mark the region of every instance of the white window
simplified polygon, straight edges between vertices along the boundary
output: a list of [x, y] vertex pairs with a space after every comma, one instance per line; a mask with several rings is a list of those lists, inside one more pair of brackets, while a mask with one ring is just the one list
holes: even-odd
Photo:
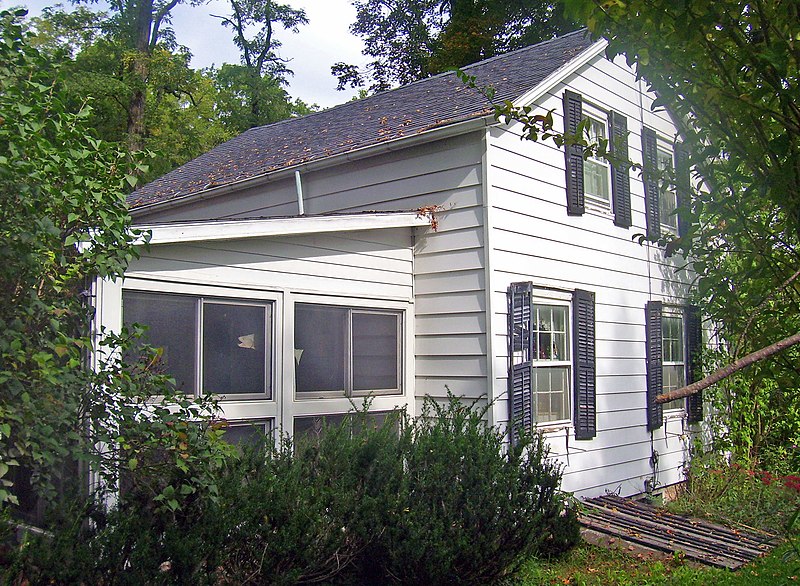
[[[585, 160], [583, 165], [584, 183], [584, 193], [587, 200], [608, 207], [610, 203], [610, 176], [611, 170], [609, 162], [602, 158], [591, 156]], [[597, 144], [608, 139], [608, 127], [605, 117], [597, 116], [587, 116], [589, 123], [587, 129], [589, 144]]]
[[674, 174], [673, 157], [671, 153], [660, 148], [657, 153], [657, 159], [658, 169], [661, 176], [659, 183], [659, 216], [662, 229], [670, 232], [677, 233], [678, 229], [678, 218], [675, 212], [677, 208], [677, 194], [672, 179]]
[[[666, 309], [662, 315], [662, 369], [663, 383], [662, 392], [666, 393], [681, 388], [685, 385], [685, 375], [686, 369], [684, 328], [682, 312], [671, 312]], [[685, 399], [676, 399], [663, 405], [663, 409], [684, 409]]]
[[570, 419], [570, 392], [571, 370], [569, 321], [569, 305], [561, 305], [534, 303], [532, 307], [531, 324], [531, 331], [533, 354], [531, 358], [532, 374], [532, 408], [535, 422], [539, 424]]
[[397, 394], [402, 393], [401, 352], [402, 325], [401, 312], [304, 303], [296, 303], [294, 341], [296, 396], [301, 399]]
[[176, 387], [189, 395], [216, 394], [239, 399], [270, 399], [272, 394], [272, 304], [268, 302], [254, 302], [242, 300], [216, 299], [183, 295], [125, 290], [123, 294], [123, 321], [129, 326], [135, 323], [148, 327], [142, 341], [159, 349], [160, 355], [157, 367], [175, 379]]

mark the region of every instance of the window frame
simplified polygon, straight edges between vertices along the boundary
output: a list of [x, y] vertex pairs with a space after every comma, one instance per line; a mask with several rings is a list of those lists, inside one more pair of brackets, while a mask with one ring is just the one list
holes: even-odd
[[[659, 175], [658, 204], [659, 210], [659, 220], [661, 231], [677, 235], [679, 231], [679, 220], [676, 211], [678, 207], [678, 194], [673, 178], [675, 174], [675, 155], [674, 151], [664, 146], [659, 136], [657, 140], [656, 156], [657, 168]], [[662, 162], [669, 158], [669, 166], [662, 166]]]
[[[611, 212], [613, 195], [612, 191], [612, 166], [605, 158], [590, 156], [584, 160], [583, 169], [583, 186], [585, 203], [602, 212]], [[591, 103], [583, 100], [583, 119], [589, 121], [586, 128], [585, 137], [590, 144], [599, 140], [606, 140], [610, 146], [612, 140], [610, 136], [611, 130], [609, 122], [609, 112], [598, 107]], [[602, 170], [606, 192], [605, 197], [589, 192], [589, 181], [587, 181], [587, 169], [592, 166]], [[591, 131], [593, 123], [602, 128], [604, 135], [600, 137], [593, 136]]]
[[[549, 360], [532, 357], [524, 346], [517, 351], [512, 350], [509, 359], [509, 371], [522, 366], [526, 363], [530, 363], [531, 375], [531, 427], [535, 429], [561, 426], [574, 424], [572, 420], [574, 404], [574, 384], [573, 380], [574, 372], [573, 342], [574, 336], [573, 313], [572, 301], [573, 292], [550, 290], [532, 285], [531, 289], [530, 304], [532, 312], [538, 306], [564, 308], [564, 323], [567, 336], [565, 343], [568, 360]], [[565, 417], [541, 422], [538, 418], [537, 408], [538, 403], [535, 388], [536, 369], [547, 369], [550, 368], [567, 368], [565, 396], [565, 404], [563, 410]], [[529, 335], [533, 335], [536, 331], [532, 326]]]
[[[573, 407], [573, 354], [572, 350], [573, 334], [571, 301], [550, 297], [544, 297], [534, 291], [531, 305], [534, 312], [538, 307], [557, 308], [564, 310], [564, 328], [563, 332], [565, 336], [564, 345], [567, 358], [558, 360], [544, 359], [537, 357], [531, 359], [532, 377], [533, 425], [537, 427], [571, 423]], [[539, 394], [544, 396], [544, 392], [536, 390], [537, 369], [545, 370], [556, 369], [560, 370], [565, 369], [567, 373], [565, 377], [566, 387], [563, 391], [564, 403], [562, 410], [563, 417], [542, 421], [538, 417]], [[532, 328], [531, 334], [550, 333], [551, 336], [559, 332], [536, 329]], [[551, 391], [545, 394], [554, 395]]]
[[[195, 330], [193, 371], [194, 387], [191, 392], [187, 391], [186, 395], [196, 397], [215, 395], [224, 401], [240, 400], [245, 401], [275, 401], [275, 318], [276, 308], [273, 300], [253, 300], [240, 297], [225, 297], [217, 295], [212, 296], [180, 292], [139, 289], [125, 287], [122, 292], [122, 319], [125, 324], [124, 296], [127, 292], [146, 295], [167, 295], [192, 300], [194, 304], [194, 326]], [[214, 393], [205, 391], [205, 347], [204, 343], [205, 327], [205, 305], [223, 305], [264, 308], [264, 356], [263, 373], [265, 389], [263, 393]]]
[[[662, 307], [661, 320], [662, 338], [661, 342], [662, 348], [662, 393], [671, 391], [685, 386], [687, 365], [686, 357], [687, 337], [687, 331], [685, 313], [683, 307], [664, 304]], [[667, 368], [673, 369], [680, 366], [680, 379], [684, 382], [673, 388], [667, 386]], [[661, 405], [663, 410], [670, 411], [687, 410], [686, 399], [675, 399]], [[680, 339], [667, 338], [667, 320], [676, 320], [680, 325]], [[677, 347], [680, 353], [681, 360], [666, 360], [668, 341], [678, 341]]]
[[[293, 388], [294, 400], [303, 402], [324, 399], [348, 399], [370, 397], [402, 396], [404, 392], [403, 372], [404, 368], [404, 311], [397, 309], [383, 309], [371, 307], [364, 307], [359, 304], [348, 305], [337, 303], [297, 301], [292, 304], [294, 311], [294, 325], [291, 336], [293, 352], [298, 351], [296, 338], [297, 328], [297, 305], [306, 305], [341, 308], [347, 311], [346, 330], [346, 338], [344, 346], [344, 390], [324, 390], [302, 391], [298, 390], [296, 370], [298, 365], [296, 361]], [[353, 318], [355, 314], [364, 315], [386, 315], [396, 317], [396, 350], [397, 354], [396, 373], [397, 388], [389, 389], [373, 389], [355, 390], [354, 378], [353, 327]]]

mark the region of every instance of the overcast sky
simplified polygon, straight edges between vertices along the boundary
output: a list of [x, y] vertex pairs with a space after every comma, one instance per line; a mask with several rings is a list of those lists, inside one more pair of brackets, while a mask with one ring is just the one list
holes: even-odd
[[[354, 90], [336, 91], [336, 80], [330, 73], [330, 66], [339, 61], [362, 65], [368, 60], [361, 54], [362, 41], [349, 33], [349, 26], [355, 19], [355, 11], [349, 0], [282, 0], [295, 8], [304, 8], [310, 24], [300, 27], [298, 35], [278, 28], [275, 35], [283, 44], [280, 50], [281, 57], [291, 59], [288, 65], [296, 74], [290, 78], [289, 94], [294, 98], [300, 98], [309, 103], [315, 103], [322, 107], [328, 107], [347, 101], [355, 94]], [[212, 18], [211, 14], [226, 15], [230, 13], [229, 4], [224, 0], [212, 0], [199, 6], [180, 5], [173, 10], [173, 26], [179, 43], [188, 47], [193, 55], [192, 66], [196, 68], [239, 62], [239, 50], [233, 45], [231, 31], [222, 27], [219, 19]], [[38, 15], [42, 7], [54, 4], [54, 0], [0, 0], [0, 7], [26, 6], [32, 16]]]

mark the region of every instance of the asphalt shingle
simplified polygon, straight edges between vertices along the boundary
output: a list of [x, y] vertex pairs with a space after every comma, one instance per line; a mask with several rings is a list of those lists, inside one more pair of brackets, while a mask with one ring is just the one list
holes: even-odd
[[[491, 112], [491, 105], [480, 93], [464, 85], [452, 71], [388, 91], [306, 116], [251, 129], [146, 185], [130, 195], [128, 201], [133, 207], [164, 202], [292, 166], [318, 160], [392, 140], [415, 135], [434, 128], [481, 116]], [[489, 59], [463, 68], [466, 73], [475, 77], [478, 85], [491, 85], [495, 90], [495, 101], [512, 100], [521, 96], [593, 44], [584, 31], [577, 31], [558, 38]]]

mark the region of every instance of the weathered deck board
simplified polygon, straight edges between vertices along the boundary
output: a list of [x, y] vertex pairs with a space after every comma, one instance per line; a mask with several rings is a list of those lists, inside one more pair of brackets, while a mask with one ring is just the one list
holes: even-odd
[[769, 552], [776, 545], [776, 536], [733, 529], [707, 521], [680, 516], [650, 505], [612, 495], [607, 495], [586, 500], [580, 522], [585, 527], [641, 546], [668, 553], [682, 552], [687, 559], [704, 564], [735, 569]]

